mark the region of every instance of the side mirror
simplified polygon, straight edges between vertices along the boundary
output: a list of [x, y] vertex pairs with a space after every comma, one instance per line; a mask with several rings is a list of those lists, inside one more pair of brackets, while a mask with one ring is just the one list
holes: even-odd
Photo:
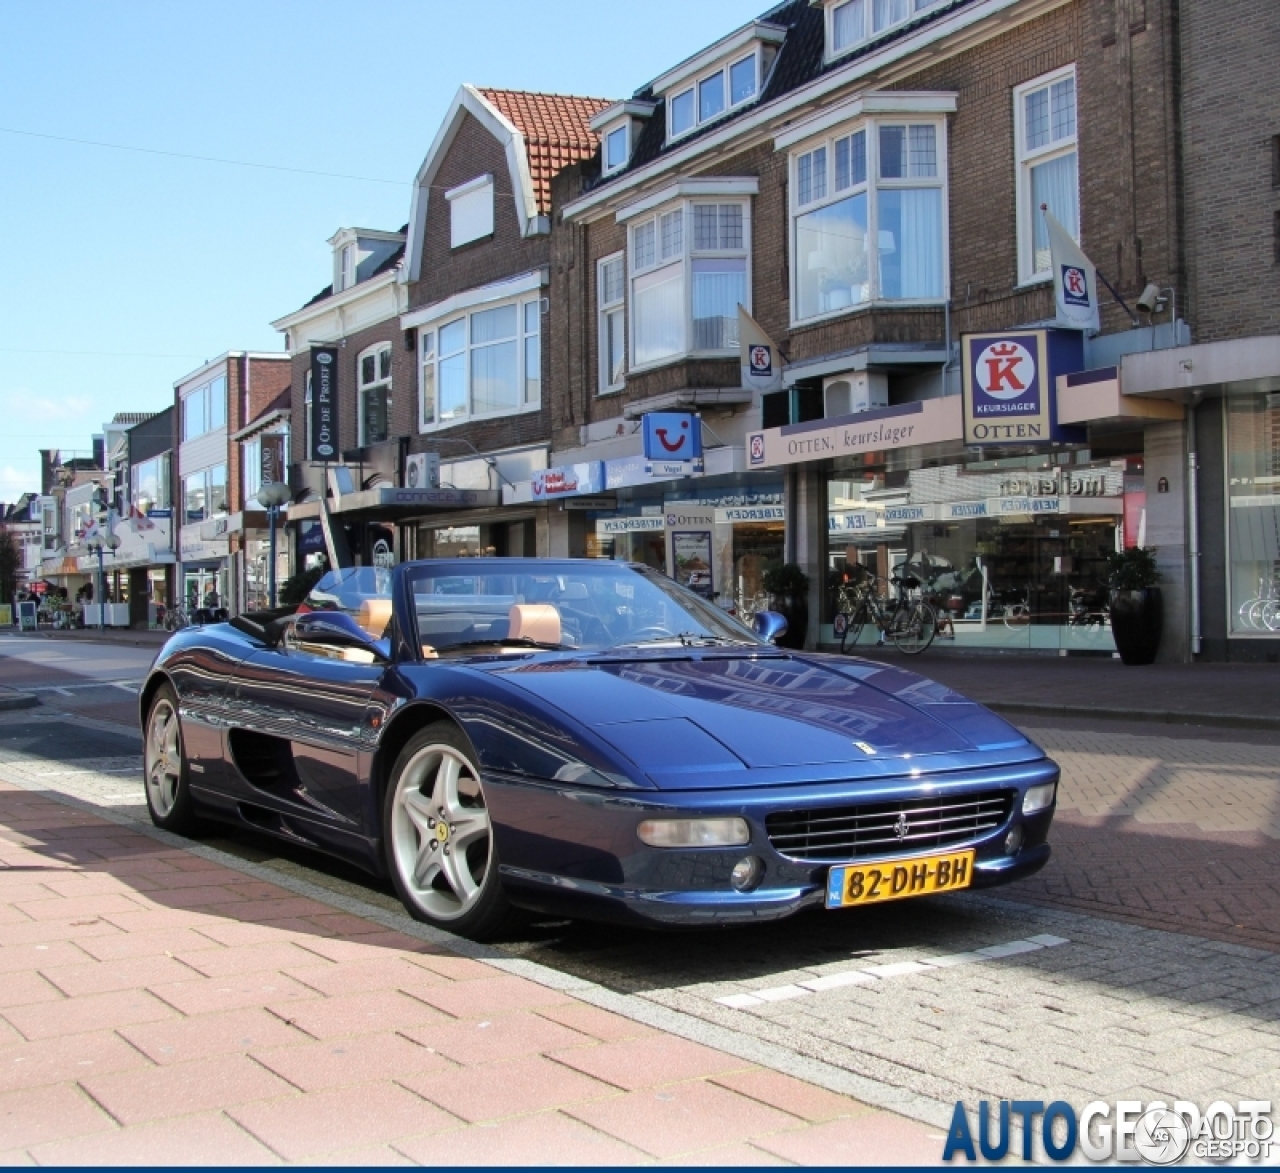
[[756, 613], [753, 623], [756, 634], [767, 642], [773, 642], [786, 633], [788, 626], [787, 618], [780, 613], [772, 611], [761, 611]]
[[368, 653], [377, 662], [390, 662], [390, 656], [385, 644], [371, 636], [347, 613], [339, 611], [307, 612], [296, 617], [294, 624], [294, 638], [296, 642], [340, 649], [352, 649]]

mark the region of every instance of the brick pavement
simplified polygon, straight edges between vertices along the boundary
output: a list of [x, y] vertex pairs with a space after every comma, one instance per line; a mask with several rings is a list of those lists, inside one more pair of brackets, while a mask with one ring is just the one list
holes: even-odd
[[1233, 744], [1096, 730], [1028, 729], [1064, 768], [1052, 838], [1056, 858], [1042, 873], [1008, 890], [1009, 897], [1280, 951], [1280, 753], [1274, 745]]
[[455, 954], [36, 794], [0, 786], [0, 1161], [42, 1163], [557, 1163], [851, 1164], [935, 1161], [941, 1151], [938, 1131], [577, 1000], [569, 994]]

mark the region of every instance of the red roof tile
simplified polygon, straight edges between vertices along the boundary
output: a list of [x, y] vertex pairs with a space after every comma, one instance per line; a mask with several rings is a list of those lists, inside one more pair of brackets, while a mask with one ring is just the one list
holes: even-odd
[[541, 214], [549, 214], [551, 207], [551, 179], [561, 169], [594, 154], [598, 146], [598, 136], [587, 125], [592, 117], [611, 104], [613, 100], [493, 89], [480, 89], [482, 96], [516, 127], [524, 137], [535, 197]]

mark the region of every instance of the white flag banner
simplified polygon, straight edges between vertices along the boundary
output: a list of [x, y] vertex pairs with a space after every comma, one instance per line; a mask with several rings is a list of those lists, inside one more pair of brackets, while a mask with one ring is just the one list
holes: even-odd
[[1057, 324], [1069, 328], [1100, 331], [1100, 321], [1096, 269], [1069, 233], [1045, 206], [1041, 206], [1049, 236], [1052, 272], [1054, 276]]
[[783, 388], [782, 364], [777, 347], [767, 334], [740, 304], [738, 309], [742, 386], [769, 393]]

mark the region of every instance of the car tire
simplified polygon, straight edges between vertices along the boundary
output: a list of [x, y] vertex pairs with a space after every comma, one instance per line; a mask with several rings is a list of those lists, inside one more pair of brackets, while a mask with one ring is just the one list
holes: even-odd
[[387, 868], [398, 895], [413, 918], [471, 939], [482, 940], [495, 934], [511, 911], [502, 889], [494, 835], [477, 766], [467, 740], [453, 723], [441, 720], [415, 733], [397, 758], [388, 783], [383, 805], [383, 834]]
[[151, 819], [156, 826], [179, 835], [192, 837], [202, 829], [203, 822], [195, 813], [189, 782], [189, 768], [181, 726], [178, 698], [172, 686], [166, 683], [158, 689], [148, 710], [144, 741], [144, 790]]

